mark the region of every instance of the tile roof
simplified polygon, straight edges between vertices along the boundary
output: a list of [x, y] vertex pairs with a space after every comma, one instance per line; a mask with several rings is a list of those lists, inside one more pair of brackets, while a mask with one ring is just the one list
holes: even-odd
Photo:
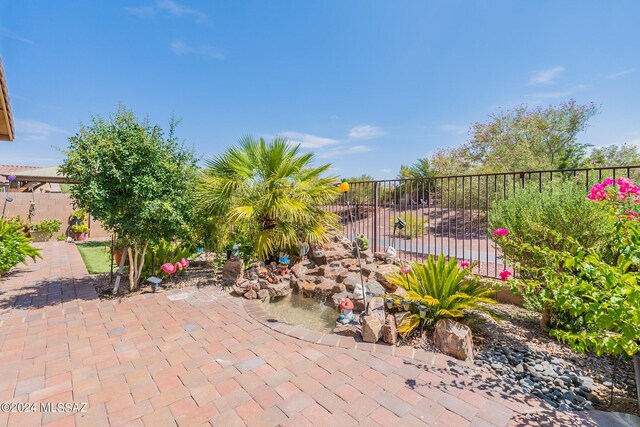
[[4, 175], [17, 174], [17, 173], [29, 170], [38, 169], [38, 166], [10, 165], [0, 165], [0, 184], [6, 183], [7, 181]]

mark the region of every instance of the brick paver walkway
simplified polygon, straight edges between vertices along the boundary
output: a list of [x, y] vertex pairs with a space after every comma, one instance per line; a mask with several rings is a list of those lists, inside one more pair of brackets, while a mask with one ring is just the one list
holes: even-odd
[[536, 398], [524, 399], [510, 393], [499, 379], [481, 374], [443, 357], [421, 362], [384, 353], [309, 343], [267, 328], [246, 314], [240, 299], [232, 298], [215, 287], [178, 289], [157, 294], [144, 294], [117, 301], [99, 301], [86, 276], [86, 271], [74, 245], [52, 241], [44, 245], [43, 260], [29, 267], [23, 267], [0, 284], [0, 402], [64, 402], [87, 403], [87, 413], [0, 413], [0, 426], [74, 425], [83, 426], [196, 426], [200, 425], [229, 426], [317, 425], [344, 426], [360, 424], [369, 426], [438, 425], [448, 426], [561, 425], [596, 425], [587, 413], [562, 413], [546, 410]]

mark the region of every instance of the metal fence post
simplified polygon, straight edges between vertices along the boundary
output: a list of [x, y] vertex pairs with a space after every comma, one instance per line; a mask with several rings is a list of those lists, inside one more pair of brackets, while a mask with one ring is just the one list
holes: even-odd
[[373, 215], [373, 234], [372, 238], [373, 242], [372, 248], [375, 253], [378, 249], [378, 223], [379, 191], [379, 182], [375, 180], [374, 185], [373, 199], [374, 204]]

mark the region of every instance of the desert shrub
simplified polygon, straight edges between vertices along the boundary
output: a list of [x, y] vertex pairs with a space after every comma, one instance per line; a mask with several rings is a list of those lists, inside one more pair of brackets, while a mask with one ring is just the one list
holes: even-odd
[[54, 219], [43, 219], [38, 223], [31, 226], [31, 230], [34, 231], [45, 232], [53, 234], [59, 231], [61, 226], [61, 221]]
[[[404, 221], [406, 225], [403, 229], [396, 228], [396, 233], [405, 239], [409, 239], [418, 237], [422, 236], [425, 232], [424, 221], [423, 217], [417, 213], [403, 213], [398, 216], [400, 218]], [[391, 218], [391, 227], [393, 227], [397, 220], [397, 218]]]
[[17, 222], [11, 222], [0, 219], [0, 275], [7, 272], [21, 262], [25, 262], [26, 258], [30, 258], [34, 261], [41, 256], [38, 249], [30, 245], [30, 240], [23, 230], [23, 225]]
[[497, 238], [511, 246], [520, 246], [529, 253], [537, 253], [536, 266], [523, 265], [519, 268], [525, 273], [513, 281], [513, 288], [529, 295], [537, 294], [544, 307], [541, 324], [550, 330], [550, 334], [578, 351], [593, 351], [599, 354], [636, 354], [640, 349], [640, 241], [640, 215], [637, 211], [640, 193], [640, 188], [626, 177], [615, 181], [609, 179], [593, 187], [589, 194], [589, 202], [602, 213], [601, 227], [607, 237], [600, 243], [587, 247], [571, 236], [567, 236], [539, 225], [539, 233], [545, 233], [545, 241], [552, 241], [551, 245], [536, 245], [515, 232], [501, 233]]
[[[495, 201], [490, 208], [489, 217], [489, 230], [502, 228], [506, 229], [531, 245], [558, 249], [563, 243], [545, 231], [550, 230], [563, 236], [573, 239], [581, 245], [588, 248], [598, 244], [605, 236], [605, 230], [601, 225], [603, 221], [603, 211], [586, 198], [583, 184], [578, 184], [570, 180], [549, 182], [540, 190], [537, 184], [528, 186], [506, 200]], [[503, 239], [498, 239], [490, 233], [491, 238], [500, 246], [505, 257], [512, 262], [533, 267], [541, 265], [539, 259], [519, 245], [511, 245]]]
[[450, 258], [447, 262], [442, 254], [436, 259], [430, 254], [424, 263], [413, 263], [409, 272], [399, 272], [388, 277], [389, 281], [399, 287], [403, 288], [408, 292], [404, 299], [412, 302], [412, 308], [413, 314], [407, 317], [398, 327], [398, 331], [404, 336], [408, 335], [419, 323], [418, 305], [427, 306], [426, 323], [434, 323], [441, 318], [459, 318], [464, 316], [464, 310], [471, 309], [492, 312], [486, 304], [496, 303], [490, 296], [495, 292], [492, 288], [480, 283], [479, 278], [472, 274], [471, 269], [475, 266], [465, 263], [464, 267], [459, 264], [456, 258]]

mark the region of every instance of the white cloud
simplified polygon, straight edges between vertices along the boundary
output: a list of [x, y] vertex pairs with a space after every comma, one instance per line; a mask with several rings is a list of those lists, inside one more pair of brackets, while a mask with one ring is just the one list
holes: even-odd
[[42, 122], [29, 119], [15, 119], [16, 138], [25, 141], [45, 141], [55, 134], [69, 134], [70, 132]]
[[527, 85], [547, 85], [554, 84], [556, 79], [566, 70], [563, 66], [556, 66], [548, 69], [539, 70], [532, 73], [530, 78]]
[[156, 15], [159, 11], [163, 11], [175, 17], [193, 17], [197, 22], [204, 23], [208, 22], [209, 20], [208, 16], [204, 13], [200, 11], [183, 5], [172, 0], [157, 0], [155, 6], [125, 7], [126, 11], [131, 14], [140, 17]]
[[28, 39], [23, 37], [12, 31], [4, 27], [0, 27], [0, 37], [4, 37], [19, 41], [24, 43], [33, 45], [35, 43], [34, 42]]
[[200, 22], [204, 22], [208, 20], [208, 16], [202, 12], [185, 6], [171, 0], [159, 0], [155, 3], [157, 3], [158, 8], [165, 10], [174, 16], [180, 17], [185, 16], [189, 16], [193, 17]]
[[302, 148], [315, 149], [333, 145], [341, 144], [342, 141], [335, 139], [317, 136], [316, 135], [300, 133], [291, 131], [285, 131], [278, 134], [286, 138], [291, 142], [295, 144], [299, 144]]
[[170, 49], [174, 54], [179, 55], [193, 54], [214, 59], [221, 60], [225, 58], [225, 57], [221, 50], [213, 46], [201, 45], [203, 46], [192, 46], [185, 43], [181, 41], [173, 41], [170, 45]]
[[386, 169], [382, 169], [382, 173], [383, 172], [386, 174], [390, 173], [393, 171], [390, 169], [384, 168]]
[[621, 77], [625, 75], [631, 74], [634, 70], [632, 69], [629, 69], [621, 71], [613, 73], [612, 73], [606, 76], [607, 79], [615, 79]]
[[361, 145], [354, 145], [356, 146], [338, 148], [326, 151], [322, 151], [317, 154], [319, 158], [332, 158], [345, 155], [352, 154], [357, 154], [369, 152], [375, 148], [369, 146]]
[[386, 134], [380, 127], [364, 124], [366, 125], [362, 125], [356, 126], [349, 130], [348, 135], [349, 140], [362, 140], [373, 139]]
[[444, 124], [440, 126], [440, 129], [445, 132], [456, 134], [465, 134], [467, 131], [467, 127], [463, 125], [445, 124]]

